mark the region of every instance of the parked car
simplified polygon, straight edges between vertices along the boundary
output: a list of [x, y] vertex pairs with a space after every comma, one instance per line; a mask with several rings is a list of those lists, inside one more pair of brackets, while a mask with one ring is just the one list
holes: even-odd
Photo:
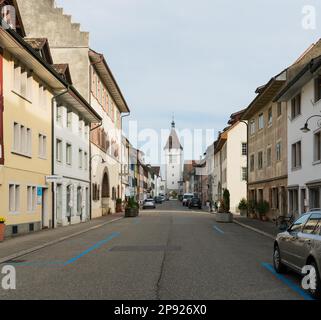
[[304, 214], [297, 220], [285, 231], [279, 234], [275, 240], [274, 247], [273, 262], [276, 272], [280, 273], [284, 273], [289, 269], [301, 274], [304, 266], [308, 265], [314, 267], [316, 272], [316, 289], [309, 289], [310, 294], [316, 298], [321, 298], [321, 284], [320, 280], [321, 260], [321, 210], [317, 211], [314, 211]]
[[162, 204], [163, 202], [163, 201], [162, 197], [158, 196], [159, 197], [155, 197], [155, 203], [158, 204]]
[[161, 196], [160, 197], [163, 203], [164, 202], [166, 201], [166, 197], [163, 195]]
[[196, 207], [200, 209], [202, 209], [202, 204], [200, 199], [196, 197], [193, 197], [189, 202], [188, 207], [191, 209]]
[[143, 204], [143, 209], [155, 209], [156, 207], [156, 205], [154, 199], [146, 199]]
[[187, 206], [188, 200], [193, 198], [194, 196], [194, 194], [189, 193], [185, 193], [183, 196], [183, 198], [182, 202], [183, 206]]

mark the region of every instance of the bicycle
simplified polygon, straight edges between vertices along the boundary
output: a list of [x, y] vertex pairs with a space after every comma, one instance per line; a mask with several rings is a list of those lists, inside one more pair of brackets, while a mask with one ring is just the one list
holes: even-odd
[[293, 224], [295, 220], [295, 217], [292, 213], [292, 215], [288, 217], [286, 216], [278, 216], [275, 220], [276, 227], [280, 229], [286, 229]]

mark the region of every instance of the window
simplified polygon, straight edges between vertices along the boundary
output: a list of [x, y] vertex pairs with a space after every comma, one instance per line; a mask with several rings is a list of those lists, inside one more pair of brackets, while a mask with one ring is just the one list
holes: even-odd
[[258, 153], [258, 168], [259, 170], [263, 169], [263, 153], [262, 151]]
[[278, 102], [277, 107], [277, 115], [279, 118], [282, 114], [282, 102]]
[[82, 205], [83, 199], [82, 189], [83, 188], [79, 187], [77, 189], [77, 213], [80, 217], [81, 216], [83, 209], [82, 207], [83, 203]]
[[263, 113], [259, 115], [259, 130], [263, 129], [264, 127], [264, 117]]
[[320, 208], [320, 189], [318, 188], [312, 188], [310, 189], [309, 190], [309, 195], [310, 205], [310, 209], [319, 208]]
[[56, 105], [56, 123], [61, 126], [62, 126], [62, 117], [63, 119], [62, 115], [63, 111], [62, 106]]
[[281, 155], [282, 157], [281, 150], [281, 142], [278, 142], [276, 145], [276, 161], [281, 161]]
[[38, 138], [39, 152], [39, 157], [44, 159], [45, 157], [46, 159], [47, 145], [47, 137], [45, 135], [39, 134]]
[[246, 156], [247, 154], [247, 143], [242, 143], [242, 156]]
[[270, 146], [267, 150], [267, 167], [270, 167], [272, 163], [272, 150]]
[[298, 142], [293, 144], [292, 145], [292, 169], [300, 168], [301, 166], [301, 141]]
[[250, 160], [250, 171], [253, 172], [254, 171], [255, 163], [255, 156], [253, 155], [251, 155]]
[[45, 87], [40, 84], [39, 83], [39, 88], [38, 95], [39, 93], [38, 97], [39, 105], [41, 108], [45, 108], [47, 104], [47, 93]]
[[272, 188], [272, 208], [275, 209], [279, 209], [279, 192], [278, 188]]
[[222, 183], [226, 183], [227, 181], [227, 169], [224, 169], [222, 173]]
[[268, 125], [271, 126], [273, 121], [273, 114], [272, 107], [270, 107], [268, 111]]
[[69, 109], [67, 112], [67, 122], [66, 127], [70, 129], [72, 129], [72, 114], [73, 114]]
[[13, 87], [15, 92], [24, 98], [30, 101], [31, 101], [32, 97], [32, 77], [27, 70], [22, 67], [17, 63], [15, 63], [14, 68], [14, 83]]
[[79, 150], [79, 169], [82, 169], [83, 167], [83, 152], [80, 148]]
[[321, 76], [318, 76], [315, 80], [315, 102], [319, 101], [321, 98]]
[[27, 189], [27, 208], [28, 212], [32, 212], [36, 211], [37, 201], [37, 188], [34, 186], [28, 186]]
[[289, 190], [289, 209], [290, 213], [294, 214], [294, 215], [298, 214], [299, 208], [299, 201], [298, 190], [296, 189], [292, 189], [294, 190]]
[[14, 124], [13, 151], [13, 152], [30, 157], [31, 157], [32, 151], [32, 133], [30, 128], [26, 128], [26, 127], [15, 122]]
[[251, 120], [250, 125], [250, 133], [251, 135], [255, 134], [256, 127], [255, 120]]
[[66, 145], [66, 164], [68, 165], [72, 165], [72, 145], [68, 143]]
[[79, 118], [79, 134], [82, 135], [83, 133], [84, 123], [81, 118], [80, 120]]
[[321, 214], [319, 213], [313, 213], [303, 228], [302, 232], [306, 234], [320, 234], [321, 216]]
[[321, 161], [321, 131], [317, 132], [319, 133], [314, 134], [314, 161]]
[[291, 118], [294, 119], [300, 115], [301, 113], [301, 93], [300, 93], [291, 100]]
[[62, 141], [59, 139], [57, 139], [56, 142], [56, 158], [57, 162], [61, 162], [60, 163], [62, 162], [62, 156], [63, 158], [62, 153], [63, 153], [62, 148]]
[[86, 172], [88, 169], [88, 154], [86, 151], [84, 154], [84, 168]]
[[10, 184], [9, 187], [9, 211], [13, 213], [17, 212], [19, 211], [20, 203], [20, 186], [15, 184]]
[[242, 167], [242, 181], [247, 181], [247, 167]]
[[309, 214], [306, 214], [301, 217], [295, 222], [294, 223], [290, 230], [290, 232], [300, 232], [306, 223], [309, 217]]
[[177, 162], [177, 156], [173, 155], [171, 155], [170, 154], [169, 159], [170, 164], [176, 164]]

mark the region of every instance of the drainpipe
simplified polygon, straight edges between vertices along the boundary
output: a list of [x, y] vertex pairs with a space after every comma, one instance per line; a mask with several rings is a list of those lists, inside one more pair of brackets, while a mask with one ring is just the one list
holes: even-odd
[[[55, 125], [55, 119], [54, 114], [55, 100], [57, 103], [57, 99], [65, 94], [69, 92], [70, 88], [69, 84], [67, 88], [65, 91], [53, 96], [51, 100], [51, 118], [52, 116], [51, 122], [52, 146], [52, 156], [51, 163], [52, 171], [52, 175], [54, 175], [55, 157], [54, 153], [55, 143], [55, 135], [54, 137], [55, 131], [54, 129]], [[55, 226], [55, 222], [56, 204], [56, 184], [54, 181], [52, 184], [52, 227], [54, 230]]]
[[[123, 191], [122, 184], [124, 171], [123, 173], [123, 156], [122, 147], [121, 149], [121, 161], [120, 159], [121, 165], [121, 178], [120, 180], [121, 184], [120, 182], [121, 188], [121, 198], [123, 198]], [[128, 112], [128, 113], [121, 116], [121, 130], [122, 132], [123, 124], [123, 119], [126, 117], [130, 116], [130, 112]], [[121, 147], [122, 145], [122, 133], [121, 135]]]

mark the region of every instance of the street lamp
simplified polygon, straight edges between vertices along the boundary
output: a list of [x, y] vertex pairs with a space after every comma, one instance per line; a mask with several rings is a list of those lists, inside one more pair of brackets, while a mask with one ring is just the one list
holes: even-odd
[[309, 121], [313, 118], [317, 117], [321, 118], [321, 115], [314, 115], [310, 117], [309, 117], [306, 122], [303, 128], [299, 129], [304, 133], [307, 133], [311, 131], [311, 130], [308, 125]]

